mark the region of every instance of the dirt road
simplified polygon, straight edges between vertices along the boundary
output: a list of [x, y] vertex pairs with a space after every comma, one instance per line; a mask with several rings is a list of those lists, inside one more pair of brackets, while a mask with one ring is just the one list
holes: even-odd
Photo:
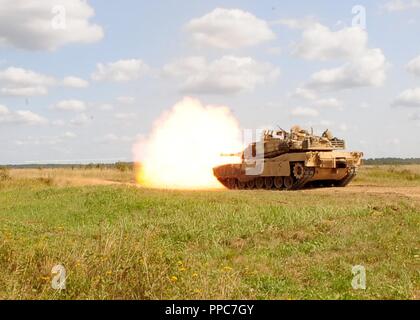
[[344, 193], [354, 193], [377, 194], [385, 195], [387, 194], [396, 195], [400, 195], [406, 197], [415, 198], [420, 200], [420, 187], [396, 187], [368, 185], [350, 185], [344, 188], [324, 188], [307, 190], [308, 192], [331, 193], [335, 193], [339, 194]]

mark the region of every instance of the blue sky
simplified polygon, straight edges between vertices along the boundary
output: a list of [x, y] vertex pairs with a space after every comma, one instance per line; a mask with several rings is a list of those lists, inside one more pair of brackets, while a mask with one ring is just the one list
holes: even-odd
[[[420, 157], [420, 57], [420, 43], [418, 39], [420, 28], [420, 2], [416, 0], [392, 0], [355, 2], [343, 1], [98, 1], [63, 0], [59, 3], [65, 10], [65, 30], [51, 28], [51, 20], [57, 16], [51, 12], [57, 1], [31, 1], [32, 6], [24, 6], [25, 1], [0, 0], [0, 56], [0, 164], [38, 162], [77, 162], [132, 160], [131, 147], [137, 137], [148, 134], [154, 120], [185, 96], [197, 97], [202, 103], [224, 105], [230, 108], [243, 128], [258, 128], [278, 125], [286, 129], [295, 123], [320, 132], [328, 127], [338, 136], [345, 138], [350, 149], [363, 151], [367, 157]], [[366, 11], [366, 26], [353, 26], [352, 7], [360, 3]], [[88, 85], [63, 84], [63, 79], [71, 76], [85, 81]], [[103, 65], [106, 72], [95, 79], [99, 63]], [[115, 80], [115, 73], [124, 74], [124, 81]], [[318, 73], [339, 68], [331, 80], [331, 73]]]

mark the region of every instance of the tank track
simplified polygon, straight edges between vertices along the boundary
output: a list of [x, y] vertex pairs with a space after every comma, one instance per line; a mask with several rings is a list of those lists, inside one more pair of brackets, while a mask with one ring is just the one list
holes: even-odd
[[349, 169], [349, 172], [347, 176], [343, 179], [337, 183], [337, 187], [344, 187], [348, 185], [356, 176], [357, 175], [357, 171], [355, 167], [353, 167]]
[[[287, 189], [290, 190], [299, 190], [304, 188], [307, 183], [311, 180], [315, 173], [315, 168], [310, 168], [306, 167], [305, 170], [304, 175], [301, 179], [297, 180], [295, 178], [295, 180], [291, 188]], [[238, 184], [237, 180], [233, 178], [229, 179], [222, 179], [218, 179], [226, 188], [231, 189], [238, 189]], [[262, 189], [267, 189], [263, 187]], [[286, 190], [285, 187], [284, 190]], [[273, 188], [274, 190], [274, 185]]]
[[309, 167], [305, 167], [304, 176], [300, 179], [295, 181], [291, 189], [289, 190], [298, 190], [304, 188], [304, 187], [311, 179], [314, 176], [315, 172], [315, 168]]
[[235, 189], [237, 188], [233, 187], [229, 184], [229, 180], [227, 179], [222, 179], [218, 178], [218, 181], [224, 186], [229, 189]]

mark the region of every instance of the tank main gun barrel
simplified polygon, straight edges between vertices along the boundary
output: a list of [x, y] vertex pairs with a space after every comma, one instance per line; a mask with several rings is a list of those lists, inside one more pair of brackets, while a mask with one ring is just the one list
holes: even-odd
[[220, 156], [225, 157], [240, 157], [242, 153], [243, 152], [239, 152], [237, 153], [221, 153]]

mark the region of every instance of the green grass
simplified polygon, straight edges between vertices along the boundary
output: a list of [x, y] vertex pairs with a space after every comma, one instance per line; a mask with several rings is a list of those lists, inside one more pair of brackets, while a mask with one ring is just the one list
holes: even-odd
[[[53, 181], [21, 177], [0, 181], [0, 299], [379, 299], [419, 299], [420, 281], [419, 267], [420, 203], [415, 199], [393, 195], [380, 195], [357, 193], [335, 193], [244, 191], [168, 191], [143, 189], [130, 186], [56, 186]], [[51, 288], [51, 268], [58, 263], [65, 265], [68, 277], [66, 290], [60, 292]], [[355, 265], [364, 265], [367, 273], [367, 290], [353, 290], [351, 268]], [[405, 177], [400, 182], [405, 186]]]

